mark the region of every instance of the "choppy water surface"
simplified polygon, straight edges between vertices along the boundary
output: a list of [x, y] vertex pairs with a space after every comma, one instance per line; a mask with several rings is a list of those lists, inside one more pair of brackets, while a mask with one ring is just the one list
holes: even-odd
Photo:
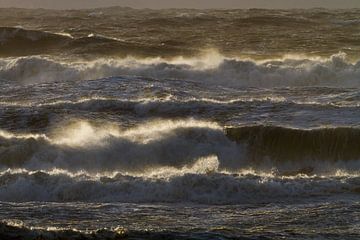
[[[290, 205], [283, 204], [271, 205], [212, 206], [151, 204], [144, 205], [132, 204], [101, 204], [67, 203], [47, 203], [1, 204], [1, 213], [10, 218], [22, 218], [23, 222], [15, 221], [11, 223], [14, 227], [6, 227], [7, 231], [14, 236], [19, 233], [29, 237], [43, 236], [53, 239], [78, 239], [82, 238], [97, 239], [190, 239], [325, 239], [356, 239], [359, 235], [359, 209], [358, 204], [346, 202], [330, 203], [321, 203]], [[31, 232], [25, 227], [28, 223], [34, 227]], [[38, 226], [50, 226], [54, 228], [44, 228]], [[127, 226], [127, 230], [118, 226]]]
[[93, 10], [67, 11], [0, 9], [0, 219], [0, 239], [105, 239], [160, 239], [359, 239], [360, 129], [360, 99], [359, 26], [359, 10], [220, 10], [136, 10], [124, 8], [110, 8]]

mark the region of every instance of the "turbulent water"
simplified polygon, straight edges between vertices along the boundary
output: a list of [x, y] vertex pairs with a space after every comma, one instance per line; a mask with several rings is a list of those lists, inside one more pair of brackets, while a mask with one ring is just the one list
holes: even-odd
[[0, 220], [0, 239], [342, 239], [360, 239], [360, 212], [360, 53], [360, 10], [263, 10], [259, 9], [241, 10], [137, 10], [126, 8], [61, 11], [42, 10], [0, 9]]

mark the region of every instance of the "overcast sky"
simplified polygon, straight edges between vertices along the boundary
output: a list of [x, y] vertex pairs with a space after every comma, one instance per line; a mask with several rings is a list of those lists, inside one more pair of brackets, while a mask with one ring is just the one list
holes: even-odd
[[13, 7], [36, 8], [90, 8], [106, 6], [112, 6], [116, 5], [133, 7], [138, 8], [309, 8], [314, 7], [337, 8], [360, 8], [360, 0], [0, 0], [0, 7]]

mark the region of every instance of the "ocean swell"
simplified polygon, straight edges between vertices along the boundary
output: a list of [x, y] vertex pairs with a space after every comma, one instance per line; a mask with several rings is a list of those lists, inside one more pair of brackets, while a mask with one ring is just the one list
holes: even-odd
[[40, 30], [27, 30], [20, 28], [0, 27], [0, 57], [11, 56], [19, 56], [29, 54], [39, 54], [47, 52], [53, 51], [63, 45], [68, 43], [72, 38], [70, 36], [39, 31]]
[[44, 31], [10, 27], [0, 27], [0, 57], [28, 56], [44, 54], [61, 55], [70, 54], [68, 55], [90, 56], [114, 56], [123, 57], [131, 55], [131, 56], [148, 57], [152, 56], [155, 57], [159, 56], [166, 57], [180, 55], [190, 55], [197, 52], [199, 52], [191, 49], [186, 49], [175, 46], [169, 46], [147, 45], [146, 43], [134, 42], [129, 42], [118, 39], [97, 34], [90, 34], [86, 36], [75, 38], [69, 34], [65, 33], [55, 33]]

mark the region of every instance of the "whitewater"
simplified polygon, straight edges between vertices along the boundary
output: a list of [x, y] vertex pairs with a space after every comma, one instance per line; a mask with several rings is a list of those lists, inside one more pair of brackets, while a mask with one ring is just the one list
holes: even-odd
[[51, 10], [0, 9], [0, 239], [267, 239], [358, 239], [360, 180], [360, 99], [359, 10], [330, 10], [322, 9], [300, 10], [193, 10], [189, 9], [141, 10], [114, 7], [103, 9], [57, 11]]

